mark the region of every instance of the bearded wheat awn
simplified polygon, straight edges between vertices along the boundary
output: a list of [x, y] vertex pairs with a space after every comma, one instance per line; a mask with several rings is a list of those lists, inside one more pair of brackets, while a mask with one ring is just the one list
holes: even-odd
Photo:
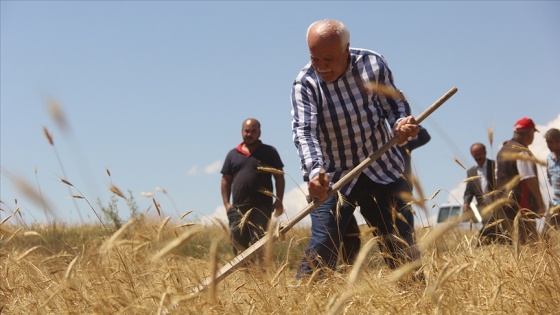
[[259, 171], [273, 173], [273, 174], [277, 174], [284, 175], [285, 173], [281, 170], [272, 167], [264, 166], [257, 166], [257, 170]]
[[494, 146], [493, 145], [493, 136], [494, 132], [493, 128], [489, 128], [488, 131], [488, 136], [490, 147]]
[[[516, 152], [504, 152], [502, 156], [503, 156], [504, 160], [511, 160], [509, 161], [517, 160], [526, 161], [543, 166], [547, 165], [545, 161], [538, 160], [535, 156], [527, 154], [520, 154]], [[527, 148], [517, 147], [521, 150], [522, 149], [526, 152], [530, 152]]]
[[48, 112], [53, 119], [57, 125], [61, 130], [65, 131], [69, 129], [69, 125], [62, 109], [62, 108], [61, 104], [57, 101], [53, 99], [49, 100], [47, 104], [47, 108]]
[[43, 130], [44, 134], [48, 141], [51, 146], [54, 146], [54, 143], [53, 138], [46, 127], [43, 127]]
[[109, 190], [116, 195], [126, 200], [128, 200], [127, 199], [122, 192], [116, 185], [112, 184], [111, 183]]
[[366, 84], [366, 88], [367, 88], [371, 89], [374, 93], [382, 95], [386, 97], [398, 100], [406, 100], [403, 93], [400, 91], [392, 87], [383, 84], [379, 84], [374, 82], [371, 82]]
[[194, 211], [192, 210], [190, 210], [184, 213], [184, 214], [180, 216], [179, 220], [181, 220], [188, 215]]
[[455, 156], [454, 160], [459, 166], [465, 170], [467, 169], [465, 167]]
[[170, 220], [170, 216], [167, 216], [160, 225], [157, 231], [156, 241], [159, 241], [161, 238], [162, 233], [164, 228], [169, 221]]
[[[51, 135], [46, 127], [43, 127], [43, 130], [46, 137], [54, 152], [58, 162], [60, 168], [64, 177], [67, 177], [62, 161], [59, 154], [58, 153], [56, 146], [54, 146], [54, 141], [52, 135]], [[72, 198], [72, 202], [79, 217], [81, 222], [83, 223], [83, 220], [81, 212], [75, 199], [76, 198]], [[69, 186], [67, 188], [69, 195], [72, 195], [72, 192]], [[41, 200], [44, 204], [45, 202], [42, 198]]]

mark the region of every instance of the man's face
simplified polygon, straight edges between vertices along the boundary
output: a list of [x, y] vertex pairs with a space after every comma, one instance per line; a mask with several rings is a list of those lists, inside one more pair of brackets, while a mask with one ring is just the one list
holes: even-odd
[[527, 146], [531, 145], [533, 143], [535, 130], [533, 129], [534, 130], [527, 129], [529, 130], [522, 130], [523, 133], [521, 135], [520, 142]]
[[535, 130], [531, 130], [529, 133], [528, 138], [527, 142], [528, 141], [527, 145], [529, 145], [533, 143]]
[[255, 122], [251, 120], [247, 121], [243, 124], [242, 133], [243, 142], [247, 145], [251, 145], [256, 143], [259, 139], [261, 133], [258, 124]]
[[547, 146], [551, 152], [558, 154], [560, 153], [560, 140], [556, 140], [548, 138], [546, 140]]
[[311, 62], [315, 70], [322, 80], [328, 83], [335, 81], [339, 77], [346, 71], [348, 63], [349, 49], [348, 45], [343, 48], [340, 40], [337, 36], [321, 37], [314, 34], [310, 34], [308, 41]]
[[486, 159], [486, 152], [484, 147], [479, 145], [476, 145], [471, 148], [471, 154], [479, 167], [482, 167]]

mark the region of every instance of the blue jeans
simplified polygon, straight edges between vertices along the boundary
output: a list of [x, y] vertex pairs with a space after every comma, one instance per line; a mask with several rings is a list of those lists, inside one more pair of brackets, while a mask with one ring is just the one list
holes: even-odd
[[[360, 205], [360, 212], [369, 225], [376, 228], [374, 233], [381, 237], [379, 244], [380, 250], [387, 256], [385, 260], [388, 266], [393, 269], [403, 262], [419, 258], [414, 246], [414, 218], [409, 205], [401, 197], [403, 192], [410, 192], [410, 188], [406, 181], [402, 178], [392, 183], [386, 185], [375, 183], [362, 173], [349, 195], [345, 197], [345, 203], [337, 207], [338, 195], [332, 196], [311, 213], [311, 237], [297, 273], [296, 278], [300, 278], [304, 275], [313, 273], [315, 269], [323, 267], [335, 269], [337, 263], [340, 241], [350, 220], [356, 205]], [[395, 238], [395, 236], [405, 241], [408, 246], [403, 246], [401, 241]], [[400, 219], [397, 213], [401, 214], [404, 220]]]

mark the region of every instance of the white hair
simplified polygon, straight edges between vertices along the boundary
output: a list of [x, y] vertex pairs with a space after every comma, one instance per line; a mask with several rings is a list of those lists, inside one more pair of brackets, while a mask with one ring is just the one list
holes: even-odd
[[307, 43], [308, 41], [310, 32], [313, 28], [315, 33], [322, 37], [334, 34], [340, 38], [341, 42], [343, 48], [350, 44], [350, 33], [348, 29], [342, 22], [334, 20], [321, 20], [313, 23], [309, 26], [307, 31], [306, 38]]

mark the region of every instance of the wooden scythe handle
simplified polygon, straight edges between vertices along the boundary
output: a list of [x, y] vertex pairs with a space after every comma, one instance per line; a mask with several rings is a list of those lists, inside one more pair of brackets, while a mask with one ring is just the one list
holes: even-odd
[[[246, 260], [252, 257], [269, 241], [275, 239], [280, 235], [284, 234], [296, 224], [313, 211], [321, 202], [313, 201], [302, 210], [287, 221], [281, 224], [277, 235], [268, 234], [239, 254], [221, 268], [215, 274], [204, 279], [198, 286], [193, 289], [193, 292], [200, 292], [213, 282], [217, 283], [222, 280], [230, 274]], [[386, 143], [380, 148], [334, 184], [329, 192], [329, 196], [337, 192], [365, 170], [371, 164], [398, 142], [398, 137], [394, 136], [390, 141]], [[442, 105], [457, 92], [457, 88], [453, 87], [428, 108], [415, 118], [418, 125]], [[327, 175], [323, 171], [323, 176]]]

